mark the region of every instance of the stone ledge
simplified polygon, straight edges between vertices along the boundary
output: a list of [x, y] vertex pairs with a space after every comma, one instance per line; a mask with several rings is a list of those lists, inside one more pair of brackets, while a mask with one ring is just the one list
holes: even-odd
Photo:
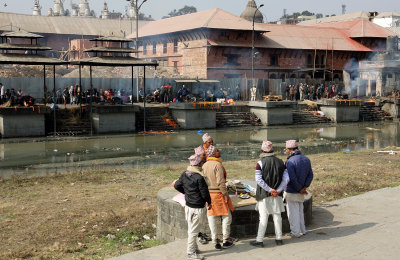
[[[187, 238], [187, 224], [185, 217], [184, 208], [178, 203], [171, 199], [178, 193], [173, 187], [167, 187], [160, 190], [158, 194], [157, 238], [170, 242], [179, 239]], [[258, 211], [255, 211], [255, 205], [250, 205], [245, 207], [236, 208], [232, 214], [231, 235], [233, 237], [243, 237], [256, 236], [258, 228], [259, 219], [259, 215]], [[312, 195], [308, 194], [304, 203], [304, 208], [305, 224], [307, 225], [311, 224], [312, 216]], [[282, 213], [282, 224], [283, 232], [287, 233], [290, 232], [290, 228], [286, 212]], [[270, 216], [267, 228], [267, 234], [274, 234], [274, 225], [272, 220], [272, 216]], [[206, 231], [209, 235], [210, 233], [208, 226], [206, 224]]]
[[20, 107], [16, 106], [18, 107], [1, 107], [0, 110], [0, 115], [25, 115], [44, 114], [48, 114], [52, 112], [52, 109], [46, 106], [40, 106], [24, 107]]
[[93, 113], [103, 114], [112, 113], [130, 113], [137, 112], [139, 111], [139, 107], [134, 105], [135, 106], [129, 105], [94, 105], [92, 109], [93, 109]]
[[275, 108], [290, 107], [294, 107], [297, 103], [298, 102], [290, 101], [250, 101], [248, 105], [249, 107], [264, 108]]

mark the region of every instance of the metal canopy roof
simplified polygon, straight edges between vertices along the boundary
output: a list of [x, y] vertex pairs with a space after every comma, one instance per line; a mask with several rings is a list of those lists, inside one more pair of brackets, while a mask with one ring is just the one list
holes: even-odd
[[1, 37], [16, 38], [43, 38], [43, 36], [20, 30], [21, 31], [15, 31], [5, 32], [0, 35]]
[[42, 51], [51, 50], [52, 48], [45, 46], [38, 45], [20, 44], [14, 44], [2, 43], [4, 44], [0, 44], [0, 50], [31, 50]]
[[157, 67], [158, 63], [156, 62], [133, 58], [134, 57], [122, 57], [104, 56], [102, 57], [92, 57], [75, 61], [72, 61], [71, 64], [76, 65], [98, 66], [113, 66], [118, 67], [118, 66], [122, 67], [127, 66], [152, 66]]
[[132, 40], [131, 39], [115, 36], [103, 36], [101, 37], [100, 37], [93, 39], [89, 40], [92, 41], [99, 41], [116, 42], [132, 42]]
[[20, 54], [16, 54], [12, 53], [14, 54], [0, 54], [0, 64], [11, 64], [32, 65], [60, 65], [67, 64], [67, 62], [60, 60], [52, 58], [50, 58], [40, 55]]
[[124, 48], [106, 47], [94, 47], [92, 48], [84, 51], [87, 52], [98, 52], [115, 53], [137, 53], [138, 51], [134, 50], [136, 49], [128, 48]]
[[197, 83], [197, 80], [175, 80], [176, 83]]
[[221, 81], [217, 80], [197, 80], [201, 83], [218, 83]]

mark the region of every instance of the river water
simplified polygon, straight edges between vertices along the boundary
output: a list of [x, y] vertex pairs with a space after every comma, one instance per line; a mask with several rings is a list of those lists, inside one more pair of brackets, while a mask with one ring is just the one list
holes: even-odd
[[[177, 162], [184, 161], [193, 153], [193, 149], [202, 143], [201, 135], [196, 131], [180, 131], [161, 134], [144, 136], [139, 134], [98, 136], [82, 138], [40, 138], [6, 139], [0, 140], [0, 177], [5, 178], [15, 175], [33, 176], [76, 171], [89, 168], [133, 168], [150, 167]], [[393, 122], [378, 123], [354, 123], [331, 125], [307, 126], [292, 126], [237, 128], [207, 130], [222, 151], [222, 158], [226, 161], [232, 160], [257, 159], [263, 139], [273, 141], [276, 152], [283, 154], [285, 140], [290, 139], [299, 140], [299, 145], [305, 154], [342, 151], [350, 152], [361, 149], [375, 149], [400, 146], [400, 124]]]

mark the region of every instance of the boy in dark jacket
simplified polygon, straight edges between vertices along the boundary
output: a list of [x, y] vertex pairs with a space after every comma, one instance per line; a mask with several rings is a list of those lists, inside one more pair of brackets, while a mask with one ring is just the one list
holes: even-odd
[[189, 159], [190, 165], [187, 169], [174, 184], [174, 188], [185, 195], [186, 204], [185, 209], [185, 217], [188, 223], [188, 244], [187, 249], [188, 259], [203, 259], [198, 253], [198, 247], [196, 241], [203, 220], [206, 213], [206, 204], [209, 209], [211, 209], [211, 199], [207, 185], [202, 175], [202, 169], [200, 166], [202, 162], [201, 156], [194, 154]]

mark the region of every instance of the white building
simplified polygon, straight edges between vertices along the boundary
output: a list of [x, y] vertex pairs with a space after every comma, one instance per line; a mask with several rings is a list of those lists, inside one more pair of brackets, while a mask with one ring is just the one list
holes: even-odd
[[373, 22], [376, 24], [386, 28], [393, 27], [400, 27], [400, 13], [396, 12], [381, 12], [383, 13], [379, 13], [376, 17], [375, 16]]

